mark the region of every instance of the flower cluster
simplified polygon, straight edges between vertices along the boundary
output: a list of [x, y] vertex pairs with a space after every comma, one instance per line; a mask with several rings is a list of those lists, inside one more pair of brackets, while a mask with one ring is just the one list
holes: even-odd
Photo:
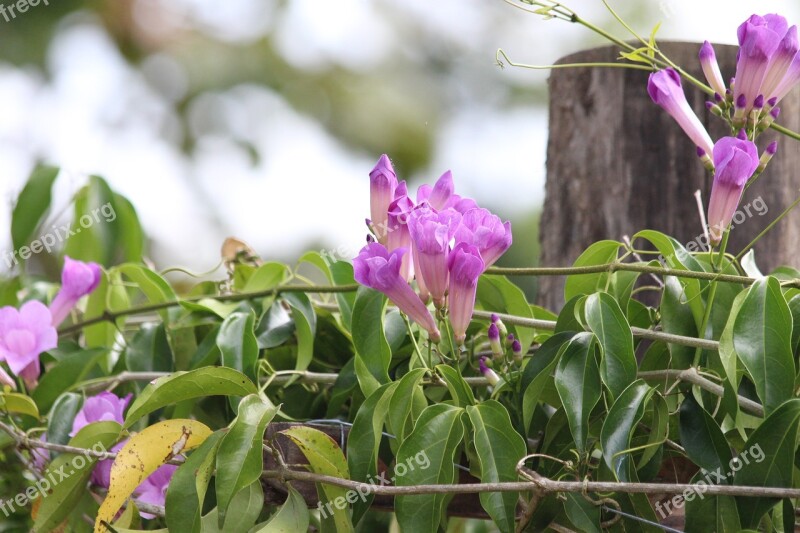
[[[448, 171], [432, 186], [420, 185], [414, 200], [410, 198], [405, 181], [399, 182], [388, 157], [383, 154], [370, 174], [370, 196], [371, 218], [366, 222], [374, 235], [354, 260], [355, 279], [360, 283], [384, 293], [403, 312], [427, 331], [432, 341], [439, 342], [440, 334], [437, 324], [426, 304], [430, 298], [437, 310], [447, 309], [456, 342], [463, 343], [473, 313], [478, 277], [510, 247], [512, 239], [510, 222], [504, 222], [489, 211], [479, 207], [475, 201], [455, 194], [452, 174]], [[409, 284], [416, 280], [417, 292]]]
[[719, 244], [726, 229], [730, 224], [748, 181], [761, 173], [777, 150], [777, 143], [771, 143], [760, 157], [754, 140], [757, 135], [767, 129], [779, 114], [778, 102], [800, 81], [800, 45], [796, 26], [789, 27], [785, 18], [775, 13], [763, 16], [753, 15], [738, 28], [739, 49], [735, 76], [727, 89], [712, 45], [707, 40], [699, 51], [699, 60], [706, 79], [715, 92], [713, 101], [706, 102], [706, 108], [727, 121], [737, 135], [721, 138], [715, 144], [685, 98], [679, 73], [670, 67], [651, 74], [648, 84], [648, 92], [652, 100], [671, 115], [697, 147], [697, 153], [707, 167], [715, 173], [708, 210], [709, 237], [713, 245]]
[[[61, 288], [53, 300], [49, 308], [40, 302], [32, 300], [25, 303], [19, 309], [9, 306], [0, 308], [0, 361], [5, 361], [12, 373], [22, 378], [28, 388], [35, 387], [41, 372], [40, 355], [57, 346], [56, 326], [64, 320], [80, 298], [92, 292], [100, 282], [101, 272], [99, 265], [92, 263], [85, 263], [65, 257]], [[0, 366], [0, 383], [16, 388], [15, 380]]]
[[[74, 436], [84, 427], [91, 423], [105, 421], [115, 421], [121, 424], [124, 422], [124, 412], [131, 399], [130, 393], [122, 399], [110, 392], [102, 392], [97, 395], [86, 399], [81, 409], [74, 420], [70, 436]], [[139, 501], [164, 507], [166, 492], [170, 481], [177, 467], [173, 465], [162, 465], [139, 485], [133, 492]], [[109, 488], [111, 470], [113, 463], [113, 459], [106, 459], [98, 462], [91, 475], [91, 483], [102, 488]], [[111, 451], [116, 453], [123, 448], [127, 439], [115, 445]], [[151, 519], [155, 516], [140, 511], [142, 517]]]

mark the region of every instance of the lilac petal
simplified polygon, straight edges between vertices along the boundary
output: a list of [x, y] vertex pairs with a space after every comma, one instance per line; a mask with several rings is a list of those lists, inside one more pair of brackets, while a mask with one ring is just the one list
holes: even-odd
[[710, 136], [687, 102], [682, 87], [679, 74], [673, 69], [667, 68], [651, 74], [648, 83], [648, 93], [653, 101], [670, 114], [696, 146], [700, 147], [709, 154], [713, 148], [713, 143]]
[[730, 223], [741, 199], [743, 187], [739, 187], [734, 184], [715, 181], [712, 186], [712, 190], [709, 204], [708, 213], [709, 236], [713, 244], [717, 244], [721, 241], [723, 233]]

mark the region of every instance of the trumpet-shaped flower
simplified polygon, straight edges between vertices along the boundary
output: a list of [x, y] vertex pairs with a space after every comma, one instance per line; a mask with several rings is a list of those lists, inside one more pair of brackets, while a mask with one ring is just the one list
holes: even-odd
[[[146, 503], [160, 507], [164, 507], [166, 494], [169, 484], [174, 474], [178, 467], [176, 465], [166, 464], [161, 466], [139, 485], [135, 491], [137, 495], [137, 500]], [[144, 518], [151, 519], [156, 516], [140, 511], [140, 515]]]
[[385, 244], [387, 240], [387, 234], [388, 212], [389, 206], [395, 196], [395, 192], [398, 186], [397, 177], [388, 157], [385, 153], [380, 158], [373, 170], [370, 173], [370, 202], [371, 224], [379, 243]]
[[70, 437], [75, 436], [82, 428], [91, 423], [103, 421], [115, 421], [121, 424], [124, 422], [124, 411], [130, 402], [132, 395], [128, 394], [124, 398], [120, 398], [113, 393], [104, 391], [94, 396], [87, 398], [74, 420]]
[[788, 25], [783, 17], [776, 15], [767, 15], [763, 17], [757, 15], [753, 15], [738, 27], [737, 34], [740, 46], [736, 69], [734, 89], [734, 97], [738, 100], [740, 96], [744, 96], [745, 112], [749, 113], [757, 97], [762, 93], [766, 97], [772, 96], [763, 93], [762, 86], [774, 55], [788, 31]]
[[[411, 213], [415, 206], [412, 200], [406, 196], [398, 197], [390, 204], [388, 214], [388, 233], [386, 246], [388, 251], [391, 252], [399, 248], [411, 249], [411, 239], [408, 227], [408, 220]], [[404, 254], [401, 267], [401, 274], [403, 278], [410, 282], [413, 277], [413, 265], [412, 254]]]
[[86, 263], [65, 256], [61, 279], [63, 284], [50, 306], [50, 312], [52, 316], [52, 324], [55, 326], [61, 323], [67, 316], [71, 310], [82, 297], [94, 291], [101, 281], [102, 272], [100, 266], [94, 262]]
[[407, 253], [407, 249], [399, 248], [390, 253], [381, 243], [368, 243], [354, 260], [354, 278], [361, 284], [384, 293], [396, 306], [410, 318], [427, 330], [432, 341], [436, 342], [440, 341], [440, 334], [433, 317], [428, 309], [406, 281], [400, 274], [402, 256]]
[[[484, 262], [477, 247], [462, 242], [457, 244], [448, 259], [448, 268], [450, 277], [449, 292], [449, 319], [454, 331], [455, 341], [459, 344], [463, 344], [466, 336], [466, 331], [473, 316], [478, 279], [485, 269]], [[496, 340], [499, 346], [499, 329]], [[492, 326], [497, 330], [496, 324]]]
[[683, 91], [679, 74], [673, 68], [667, 68], [651, 74], [648, 83], [648, 93], [652, 100], [670, 114], [693, 142], [707, 153], [711, 153], [713, 149], [713, 142], [707, 131], [689, 105]]
[[714, 49], [709, 41], [704, 41], [699, 53], [699, 58], [704, 75], [715, 93], [721, 96], [725, 94], [726, 89]]
[[756, 145], [751, 141], [733, 137], [724, 137], [717, 142], [713, 150], [713, 156], [715, 167], [715, 171], [708, 211], [709, 232], [712, 243], [716, 245], [720, 242], [723, 233], [730, 223], [737, 208], [745, 185], [759, 165], [759, 157]]
[[[0, 309], [0, 361], [5, 361], [13, 374], [20, 376], [25, 380], [29, 387], [34, 387], [40, 373], [39, 357], [42, 353], [57, 346], [57, 332], [53, 326], [50, 312], [45, 305], [37, 301], [28, 301], [19, 310], [9, 306]], [[5, 371], [0, 370], [0, 377], [3, 383], [14, 387], [14, 382]]]
[[427, 206], [423, 205], [414, 209], [410, 215], [408, 224], [412, 242], [412, 249], [414, 256], [414, 268], [417, 279], [422, 278], [425, 287], [430, 293], [437, 308], [443, 306], [448, 283], [448, 256], [450, 252], [450, 242], [453, 238], [463, 216], [455, 210], [449, 209], [439, 212]]
[[[796, 26], [792, 26], [786, 33], [772, 56], [761, 87], [759, 92], [768, 100], [777, 96], [776, 92], [779, 86], [784, 79], [800, 49], [800, 43], [798, 40], [798, 32]], [[772, 105], [774, 106], [778, 99]]]
[[487, 268], [496, 262], [511, 245], [512, 241], [511, 225], [508, 221], [503, 223], [501, 219], [486, 209], [477, 208], [468, 210], [463, 216], [455, 236], [457, 242], [467, 242], [477, 247]]
[[488, 381], [489, 385], [494, 386], [498, 384], [500, 380], [499, 376], [490, 368], [486, 365], [486, 357], [482, 355], [479, 359], [479, 369], [481, 373], [486, 379]]
[[[87, 398], [73, 421], [72, 430], [69, 435], [73, 437], [83, 428], [92, 422], [113, 421], [123, 424], [124, 420], [124, 412], [130, 402], [132, 395], [128, 394], [123, 399], [110, 392], [102, 392], [97, 395]], [[103, 459], [97, 463], [92, 473], [91, 482], [98, 486], [108, 488], [110, 483], [110, 475], [113, 459]], [[112, 452], [117, 452], [125, 445], [125, 440], [112, 447]]]
[[426, 184], [421, 185], [418, 189], [417, 194], [417, 203], [420, 204], [426, 202], [433, 208], [438, 211], [443, 210], [451, 206], [451, 200], [456, 201], [461, 198], [454, 195], [454, 184], [452, 174], [449, 170], [442, 175], [432, 187]]

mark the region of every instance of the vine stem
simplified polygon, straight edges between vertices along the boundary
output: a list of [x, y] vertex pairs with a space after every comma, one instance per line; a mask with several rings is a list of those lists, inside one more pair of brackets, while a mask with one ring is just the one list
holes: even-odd
[[274, 296], [284, 293], [333, 293], [354, 292], [359, 288], [358, 284], [335, 286], [305, 286], [297, 285], [276, 287], [268, 290], [217, 295], [205, 295], [138, 306], [115, 311], [105, 310], [102, 314], [71, 325], [59, 330], [59, 335], [66, 335], [82, 329], [86, 327], [104, 322], [113, 322], [118, 318], [124, 316], [149, 313], [179, 306], [183, 303], [192, 303], [207, 299], [234, 302], [263, 297]]
[[262, 471], [263, 478], [305, 481], [326, 484], [357, 491], [365, 491], [369, 494], [391, 496], [399, 496], [425, 494], [460, 494], [473, 493], [541, 491], [546, 493], [561, 492], [606, 492], [650, 494], [681, 494], [687, 491], [715, 495], [784, 498], [800, 498], [800, 489], [792, 488], [725, 485], [712, 485], [610, 482], [588, 481], [560, 481], [549, 479], [527, 469], [527, 476], [532, 477], [531, 481], [400, 486], [368, 484], [337, 477], [302, 471], [279, 469]]

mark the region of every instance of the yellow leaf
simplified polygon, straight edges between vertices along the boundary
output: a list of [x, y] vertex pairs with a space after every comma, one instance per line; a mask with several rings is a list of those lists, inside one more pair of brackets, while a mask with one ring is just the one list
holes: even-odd
[[212, 432], [207, 426], [197, 421], [185, 419], [177, 419], [160, 422], [149, 427], [132, 437], [118, 453], [111, 470], [108, 494], [99, 509], [95, 524], [94, 533], [104, 533], [109, 531], [105, 524], [111, 523], [114, 517], [125, 501], [139, 485], [143, 481], [158, 468], [178, 454], [198, 447]]

